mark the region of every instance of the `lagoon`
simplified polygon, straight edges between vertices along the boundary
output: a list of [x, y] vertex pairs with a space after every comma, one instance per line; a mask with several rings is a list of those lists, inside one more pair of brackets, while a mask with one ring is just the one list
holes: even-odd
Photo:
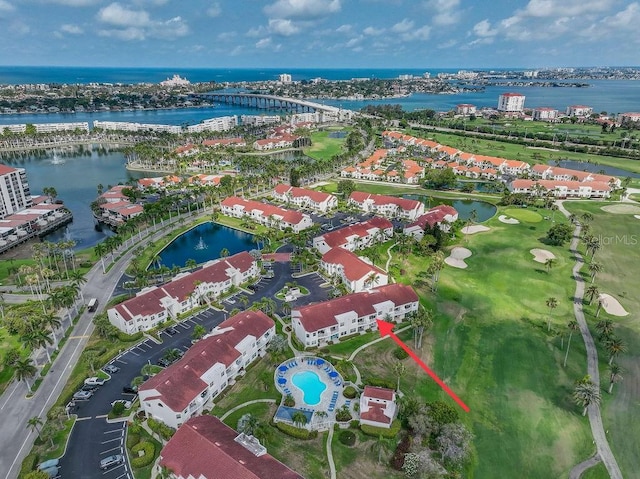
[[226, 248], [231, 255], [257, 248], [253, 240], [253, 235], [212, 222], [205, 222], [180, 235], [159, 253], [161, 264], [170, 268], [174, 266], [184, 267], [189, 259], [193, 259], [199, 264], [219, 258], [222, 250]]
[[497, 207], [490, 203], [483, 201], [464, 199], [455, 199], [432, 197], [425, 195], [409, 194], [401, 197], [411, 199], [420, 201], [424, 203], [428, 209], [441, 204], [445, 204], [454, 207], [458, 212], [460, 220], [466, 220], [470, 218], [473, 211], [477, 214], [475, 221], [479, 223], [487, 220], [493, 217], [497, 211]]

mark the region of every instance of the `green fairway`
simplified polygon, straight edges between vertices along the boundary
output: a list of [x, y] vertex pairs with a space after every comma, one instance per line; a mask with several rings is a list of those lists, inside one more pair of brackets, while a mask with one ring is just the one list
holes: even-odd
[[[550, 221], [516, 225], [504, 225], [495, 218], [484, 223], [492, 229], [484, 234], [464, 238], [461, 244], [472, 251], [466, 271], [448, 267], [442, 271], [437, 294], [433, 294], [427, 286], [415, 280], [418, 273], [426, 269], [429, 259], [422, 257], [394, 258], [391, 267], [393, 276], [416, 287], [424, 302], [437, 310], [434, 327], [420, 352], [423, 359], [470, 407], [470, 414], [460, 413], [475, 435], [475, 457], [467, 472], [467, 477], [482, 478], [515, 477], [538, 478], [565, 478], [572, 467], [594, 453], [588, 422], [570, 399], [574, 381], [584, 375], [585, 349], [579, 337], [573, 336], [567, 368], [561, 367], [568, 334], [566, 325], [573, 317], [572, 297], [575, 285], [571, 278], [572, 261], [566, 247], [549, 246], [540, 241], [551, 225]], [[393, 381], [393, 343], [384, 341], [362, 351], [354, 361], [363, 375], [381, 376]], [[427, 400], [440, 399], [454, 403], [422, 370], [407, 361], [407, 373], [402, 379], [402, 391], [408, 395], [416, 394]], [[534, 262], [529, 251], [533, 248], [549, 249], [557, 258], [557, 265], [547, 273], [542, 265]], [[548, 309], [545, 301], [552, 296], [558, 299], [558, 306], [551, 314], [551, 331], [547, 331]], [[407, 332], [403, 338], [412, 346], [411, 333]], [[550, 216], [550, 210], [539, 210], [540, 216]]]
[[[311, 135], [311, 139], [312, 143], [311, 147], [304, 149], [304, 153], [308, 156], [317, 160], [326, 160], [340, 154], [348, 131], [347, 129], [337, 129], [339, 130], [319, 131], [313, 132]], [[345, 136], [341, 138], [330, 137], [330, 134], [337, 132], [335, 131], [340, 131], [344, 132]]]
[[[640, 289], [636, 286], [638, 282], [637, 273], [640, 269], [640, 221], [631, 215], [613, 214], [605, 212], [600, 208], [606, 203], [578, 202], [566, 202], [565, 205], [570, 212], [580, 215], [585, 212], [593, 214], [594, 218], [591, 222], [591, 233], [600, 238], [601, 248], [597, 253], [595, 260], [603, 265], [603, 271], [596, 276], [595, 283], [601, 292], [607, 293], [615, 297], [630, 314], [623, 317], [610, 316], [603, 312], [599, 319], [611, 319], [615, 325], [615, 334], [626, 343], [627, 351], [619, 356], [616, 361], [623, 369], [623, 380], [614, 386], [613, 395], [609, 395], [606, 391], [602, 392], [603, 400], [602, 413], [605, 429], [609, 431], [608, 438], [613, 452], [622, 471], [624, 477], [635, 477], [640, 469], [640, 457], [637, 446], [640, 441], [640, 341], [640, 323], [637, 318], [640, 307]], [[604, 390], [608, 389], [608, 372], [606, 352], [599, 347], [601, 384]], [[597, 321], [594, 317], [595, 307], [587, 308], [587, 319], [592, 327], [592, 333], [596, 339], [598, 334], [593, 327]]]
[[543, 217], [538, 213], [529, 209], [517, 208], [508, 208], [503, 211], [504, 214], [509, 217], [514, 218], [522, 222], [533, 223], [537, 223], [542, 221]]

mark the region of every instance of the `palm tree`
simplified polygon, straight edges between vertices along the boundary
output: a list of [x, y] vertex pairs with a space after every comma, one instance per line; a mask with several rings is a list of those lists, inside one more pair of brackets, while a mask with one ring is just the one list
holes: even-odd
[[568, 324], [569, 332], [570, 330], [570, 335], [568, 341], [567, 348], [564, 360], [564, 362], [563, 366], [566, 367], [572, 336], [575, 331], [579, 330], [579, 326], [577, 322], [574, 320], [575, 321], [570, 321]]
[[292, 414], [292, 418], [293, 424], [299, 427], [303, 427], [307, 422], [307, 418], [305, 414], [304, 413], [300, 411], [296, 411], [296, 412]]
[[58, 349], [58, 341], [55, 332], [62, 324], [61, 320], [55, 315], [51, 313], [47, 313], [41, 317], [41, 325], [48, 328], [51, 331], [54, 342], [55, 349]]
[[98, 353], [94, 350], [86, 350], [82, 353], [81, 358], [82, 362], [90, 366], [93, 374], [95, 374], [95, 367], [98, 362], [99, 358]]
[[390, 438], [386, 438], [382, 435], [379, 435], [378, 439], [372, 443], [370, 447], [373, 452], [377, 455], [378, 459], [378, 464], [380, 464], [382, 459], [382, 455], [383, 453], [392, 449], [394, 445], [394, 441]]
[[190, 258], [186, 260], [185, 264], [186, 268], [191, 269], [195, 268], [197, 265], [197, 264], [196, 260]]
[[240, 417], [237, 423], [237, 432], [243, 433], [247, 435], [253, 435], [257, 429], [260, 423], [257, 417], [249, 413], [247, 413]]
[[594, 299], [595, 298], [599, 296], [599, 290], [597, 286], [592, 284], [586, 288], [585, 293], [589, 298], [589, 303], [587, 304], [591, 305]]
[[38, 437], [42, 442], [42, 426], [44, 423], [40, 417], [38, 416], [34, 416], [29, 419], [27, 423], [27, 427], [30, 428], [32, 432], [34, 431], [38, 433]]
[[601, 272], [603, 268], [602, 264], [597, 262], [592, 261], [589, 265], [588, 267], [589, 271], [591, 274], [591, 282], [593, 283], [597, 273]]
[[617, 355], [626, 351], [626, 346], [624, 342], [620, 339], [615, 337], [610, 337], [605, 344], [605, 347], [609, 355], [609, 365], [611, 365], [614, 359]]
[[607, 339], [611, 338], [613, 334], [613, 321], [608, 319], [601, 320], [595, 325], [596, 329], [600, 334], [600, 340]]
[[544, 265], [545, 263], [547, 273], [549, 273], [551, 268], [556, 265], [556, 260], [553, 258], [546, 258]]
[[228, 249], [226, 248], [222, 248], [220, 252], [220, 257], [222, 258], [226, 258], [230, 254]]
[[599, 405], [600, 401], [600, 393], [598, 388], [591, 380], [589, 376], [587, 376], [576, 384], [573, 395], [574, 400], [576, 403], [584, 408], [582, 415], [585, 417], [589, 404]]
[[549, 297], [546, 301], [546, 305], [549, 309], [550, 310], [549, 314], [548, 323], [548, 331], [550, 331], [551, 315], [552, 311], [558, 306], [558, 302], [556, 298], [554, 297]]
[[397, 391], [399, 391], [401, 377], [406, 373], [406, 368], [404, 364], [400, 361], [399, 360], [394, 363], [393, 367], [393, 371], [394, 373], [397, 377]]
[[428, 273], [432, 275], [432, 291], [436, 292], [437, 288], [437, 283], [438, 283], [441, 270], [444, 268], [445, 262], [444, 263], [445, 256], [442, 251], [438, 251], [432, 256], [432, 260], [430, 264], [428, 269]]
[[69, 275], [72, 281], [72, 285], [76, 287], [76, 289], [80, 294], [81, 301], [85, 302], [84, 299], [82, 289], [82, 285], [86, 283], [87, 281], [83, 273], [78, 270], [73, 270]]
[[102, 266], [103, 271], [103, 275], [106, 271], [104, 261], [104, 256], [107, 251], [103, 241], [103, 243], [98, 244], [94, 247], [94, 251], [96, 255], [100, 258]]
[[599, 315], [603, 306], [603, 302], [602, 298], [599, 297], [598, 299], [598, 303], [596, 313], [596, 318], [600, 316]]
[[612, 394], [613, 387], [615, 383], [621, 381], [623, 378], [621, 374], [622, 368], [616, 363], [612, 363], [609, 367], [609, 377], [610, 383], [608, 391], [609, 394]]
[[412, 326], [414, 330], [414, 344], [417, 349], [421, 349], [422, 343], [422, 339], [424, 330], [429, 327], [433, 323], [432, 319], [432, 315], [431, 311], [426, 309], [422, 307], [419, 307], [415, 314], [414, 314], [410, 320]]
[[27, 386], [30, 393], [32, 392], [31, 386], [29, 383], [29, 379], [33, 378], [36, 375], [37, 369], [32, 363], [34, 362], [28, 357], [24, 359], [20, 359], [16, 360], [13, 366], [16, 378], [20, 381], [24, 381]]

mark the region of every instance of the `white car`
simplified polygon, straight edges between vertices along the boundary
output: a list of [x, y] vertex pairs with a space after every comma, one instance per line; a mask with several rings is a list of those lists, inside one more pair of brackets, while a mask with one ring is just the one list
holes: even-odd
[[105, 379], [96, 377], [89, 377], [91, 378], [87, 378], [84, 382], [84, 385], [91, 386], [102, 386], [106, 381]]
[[127, 410], [131, 408], [132, 404], [132, 402], [128, 400], [122, 399], [118, 399], [120, 400], [116, 400], [111, 403], [112, 409], [116, 404], [121, 403], [124, 405], [124, 409], [126, 409]]
[[81, 391], [83, 390], [75, 392], [72, 399], [77, 400], [88, 400], [93, 394], [93, 392], [89, 391]]

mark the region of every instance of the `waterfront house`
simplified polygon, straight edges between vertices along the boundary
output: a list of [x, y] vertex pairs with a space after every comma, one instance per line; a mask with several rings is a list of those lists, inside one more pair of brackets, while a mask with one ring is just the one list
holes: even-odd
[[438, 226], [442, 231], [447, 232], [450, 230], [450, 224], [458, 219], [458, 213], [456, 209], [451, 206], [445, 205], [439, 205], [433, 208], [432, 208], [413, 222], [406, 225], [403, 230], [403, 234], [413, 236], [418, 242], [423, 238], [425, 229], [428, 225], [431, 228]]

